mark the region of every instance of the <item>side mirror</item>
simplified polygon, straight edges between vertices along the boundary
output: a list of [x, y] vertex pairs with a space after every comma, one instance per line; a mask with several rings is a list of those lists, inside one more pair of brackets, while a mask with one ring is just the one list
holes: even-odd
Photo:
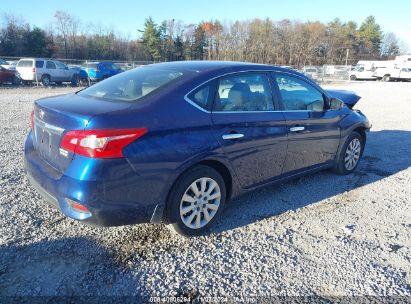
[[329, 109], [332, 110], [337, 110], [341, 109], [344, 105], [344, 102], [336, 98], [330, 98], [329, 101]]

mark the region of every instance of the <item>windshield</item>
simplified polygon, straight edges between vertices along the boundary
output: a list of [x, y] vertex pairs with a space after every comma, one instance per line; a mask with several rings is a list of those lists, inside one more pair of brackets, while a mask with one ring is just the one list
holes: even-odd
[[79, 92], [78, 94], [84, 96], [88, 96], [113, 100], [116, 101], [136, 101], [148, 94], [163, 87], [184, 74], [182, 72], [174, 70], [164, 70], [160, 68], [152, 67], [141, 67], [117, 75], [96, 84]]

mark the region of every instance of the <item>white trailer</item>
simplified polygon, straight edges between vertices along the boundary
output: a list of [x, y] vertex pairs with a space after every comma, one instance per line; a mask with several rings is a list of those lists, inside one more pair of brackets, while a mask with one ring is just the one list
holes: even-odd
[[392, 67], [388, 68], [378, 68], [375, 73], [375, 77], [379, 80], [386, 81], [386, 82], [391, 81], [411, 81], [411, 68], [405, 67], [407, 66], [401, 66], [396, 64]]

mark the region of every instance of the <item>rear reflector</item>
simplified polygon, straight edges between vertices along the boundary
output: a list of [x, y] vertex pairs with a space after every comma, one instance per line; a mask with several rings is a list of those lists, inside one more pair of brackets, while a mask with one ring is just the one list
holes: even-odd
[[77, 202], [67, 198], [64, 200], [68, 203], [67, 204], [68, 209], [65, 210], [65, 214], [75, 219], [79, 220], [83, 220], [88, 218], [92, 216], [92, 215], [88, 208], [81, 204]]
[[70, 208], [74, 210], [75, 211], [85, 213], [90, 213], [90, 211], [84, 206], [78, 203], [71, 200], [67, 199], [67, 201], [69, 204]]
[[113, 129], [91, 130], [80, 130], [68, 131], [63, 137], [60, 145], [62, 149], [81, 155], [92, 158], [119, 158], [124, 157], [122, 150], [129, 144], [146, 133], [147, 133], [147, 128], [139, 128], [137, 129]]

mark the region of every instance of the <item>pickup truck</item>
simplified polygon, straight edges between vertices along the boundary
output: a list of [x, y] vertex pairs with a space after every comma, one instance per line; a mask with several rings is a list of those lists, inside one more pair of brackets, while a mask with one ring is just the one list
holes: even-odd
[[374, 75], [378, 80], [387, 81], [385, 82], [392, 81], [411, 81], [411, 70], [410, 68], [394, 66], [395, 67], [387, 68], [377, 68]]

